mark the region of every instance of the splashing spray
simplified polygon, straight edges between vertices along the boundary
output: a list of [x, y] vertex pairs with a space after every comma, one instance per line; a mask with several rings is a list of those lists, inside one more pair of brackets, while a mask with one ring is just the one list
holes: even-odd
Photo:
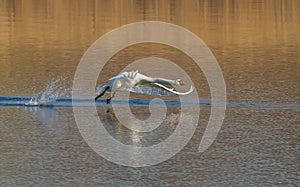
[[51, 106], [57, 99], [61, 97], [67, 97], [65, 96], [69, 95], [70, 89], [66, 88], [65, 89], [66, 81], [67, 77], [61, 77], [57, 79], [52, 79], [52, 80], [48, 82], [46, 88], [42, 91], [34, 95], [25, 105], [30, 106]]

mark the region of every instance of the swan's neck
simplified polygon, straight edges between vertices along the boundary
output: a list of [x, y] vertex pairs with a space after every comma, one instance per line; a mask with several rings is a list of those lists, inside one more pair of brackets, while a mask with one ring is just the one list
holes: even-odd
[[176, 83], [177, 85], [176, 80], [172, 80], [160, 78], [154, 78], [154, 82], [162, 84], [167, 84], [176, 85]]

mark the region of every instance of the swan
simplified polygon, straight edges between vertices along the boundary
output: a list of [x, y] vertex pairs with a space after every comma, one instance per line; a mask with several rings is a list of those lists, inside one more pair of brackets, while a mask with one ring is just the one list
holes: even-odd
[[187, 92], [178, 92], [173, 89], [175, 88], [168, 88], [163, 84], [180, 85], [186, 85], [181, 79], [173, 80], [166, 79], [162, 78], [152, 78], [142, 74], [138, 73], [138, 71], [133, 71], [131, 72], [123, 72], [109, 79], [108, 83], [104, 85], [100, 84], [96, 90], [96, 95], [95, 100], [102, 96], [107, 92], [110, 92], [111, 94], [109, 98], [107, 98], [107, 105], [111, 100], [117, 91], [127, 91], [144, 94], [160, 96], [182, 95], [186, 95], [192, 92], [194, 88], [192, 85]]

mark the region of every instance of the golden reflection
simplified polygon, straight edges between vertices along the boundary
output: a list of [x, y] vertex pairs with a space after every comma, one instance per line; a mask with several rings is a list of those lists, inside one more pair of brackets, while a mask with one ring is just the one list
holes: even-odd
[[[89, 43], [112, 29], [128, 23], [146, 20], [156, 20], [174, 23], [185, 27], [196, 33], [207, 42], [212, 40], [216, 42], [214, 45], [233, 43], [241, 41], [248, 45], [254, 44], [255, 42], [264, 43], [272, 43], [274, 39], [285, 40], [289, 40], [289, 42], [299, 42], [298, 32], [300, 28], [299, 20], [300, 14], [299, 8], [300, 2], [296, 0], [284, 1], [214, 1], [207, 0], [197, 1], [171, 0], [157, 1], [148, 1], [134, 0], [122, 1], [116, 0], [110, 1], [100, 0], [102, 1], [62, 0], [44, 0], [40, 1], [28, 0], [24, 1], [20, 0], [0, 1], [0, 9], [2, 13], [0, 26], [1, 40], [6, 43], [9, 35], [14, 39], [21, 39], [25, 37], [34, 38], [43, 43], [50, 39], [63, 43], [72, 40], [82, 43]], [[291, 33], [295, 37], [288, 37]]]
[[[14, 94], [6, 88], [17, 90], [18, 94], [31, 94], [25, 86], [32, 87], [32, 83], [42, 84], [50, 77], [55, 77], [67, 74], [72, 77], [83, 53], [97, 39], [104, 34], [122, 25], [134, 22], [148, 20], [155, 20], [173, 23], [184, 27], [195, 33], [205, 42], [215, 55], [223, 71], [229, 90], [241, 89], [236, 92], [240, 92], [258, 84], [235, 86], [236, 80], [249, 83], [249, 81], [261, 74], [266, 74], [261, 70], [275, 68], [266, 72], [276, 72], [277, 81], [297, 83], [300, 79], [299, 64], [300, 34], [300, 1], [296, 0], [239, 1], [229, 0], [220, 1], [202, 0], [196, 1], [174, 0], [114, 0], [110, 1], [100, 0], [12, 0], [10, 1], [0, 1], [0, 53], [1, 57], [0, 84], [7, 89], [1, 89], [2, 94]], [[267, 82], [272, 80], [273, 74], [269, 73], [262, 78]], [[272, 63], [275, 62], [286, 62], [288, 66], [281, 63], [277, 63], [276, 68]], [[295, 93], [291, 95], [297, 95], [297, 89], [288, 89]], [[267, 84], [260, 87], [268, 87]]]

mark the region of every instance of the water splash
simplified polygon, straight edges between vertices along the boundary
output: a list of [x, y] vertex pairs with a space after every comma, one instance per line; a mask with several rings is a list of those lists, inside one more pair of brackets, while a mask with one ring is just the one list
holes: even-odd
[[65, 97], [69, 94], [71, 90], [65, 87], [67, 78], [65, 77], [61, 77], [57, 79], [54, 79], [48, 82], [46, 88], [42, 91], [36, 94], [32, 97], [31, 97], [30, 101], [26, 102], [25, 105], [28, 106], [51, 106], [57, 99], [61, 97]]

